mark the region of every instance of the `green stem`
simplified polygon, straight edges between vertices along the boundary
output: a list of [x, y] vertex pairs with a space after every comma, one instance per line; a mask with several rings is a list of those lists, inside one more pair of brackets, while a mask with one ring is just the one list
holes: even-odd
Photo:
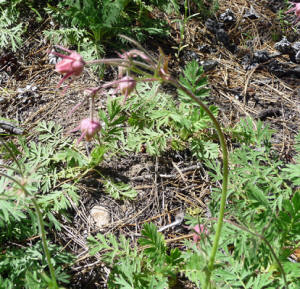
[[217, 223], [217, 226], [210, 258], [208, 262], [207, 269], [205, 284], [204, 289], [207, 289], [209, 285], [212, 272], [214, 268], [214, 263], [222, 228], [225, 209], [227, 195], [228, 181], [228, 152], [225, 138], [221, 128], [217, 120], [209, 109], [207, 105], [206, 105], [200, 100], [190, 91], [182, 85], [176, 80], [171, 77], [168, 81], [176, 87], [184, 92], [188, 95], [203, 108], [208, 115], [212, 121], [214, 125], [218, 135], [220, 144], [222, 149], [223, 159], [223, 177], [222, 188], [221, 201], [219, 215]]
[[39, 206], [34, 196], [31, 195], [27, 190], [23, 184], [14, 178], [6, 174], [0, 172], [0, 176], [6, 177], [18, 185], [23, 191], [26, 196], [27, 197], [31, 197], [34, 206], [37, 214], [39, 227], [40, 233], [41, 235], [44, 252], [45, 253], [52, 281], [52, 283], [55, 289], [58, 289], [57, 281], [56, 280], [55, 271], [53, 266], [51, 262], [50, 252], [49, 251], [47, 243], [45, 229], [44, 224]]
[[32, 201], [35, 207], [38, 218], [39, 227], [42, 240], [43, 247], [46, 257], [50, 273], [51, 278], [53, 283], [54, 288], [58, 288], [57, 282], [56, 280], [55, 271], [53, 266], [51, 262], [51, 258], [47, 243], [46, 235], [45, 230], [44, 224], [41, 211], [40, 210], [39, 206], [34, 196], [32, 199]]

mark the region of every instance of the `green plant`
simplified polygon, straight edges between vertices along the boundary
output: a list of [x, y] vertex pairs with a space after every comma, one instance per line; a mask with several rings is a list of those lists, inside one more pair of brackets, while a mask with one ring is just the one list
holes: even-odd
[[111, 267], [111, 271], [108, 283], [108, 288], [130, 288], [134, 289], [151, 288], [169, 288], [176, 283], [177, 274], [180, 270], [183, 260], [180, 252], [177, 248], [168, 250], [166, 243], [162, 234], [158, 232], [154, 224], [150, 223], [143, 226], [142, 232], [142, 236], [139, 240], [139, 244], [142, 246], [140, 251], [136, 248], [131, 249], [128, 239], [127, 241], [122, 235], [119, 240], [112, 234], [105, 236], [99, 234], [95, 237], [90, 236], [88, 239], [91, 254], [102, 253], [103, 260], [107, 265]]
[[[179, 58], [180, 53], [184, 48], [188, 46], [188, 44], [184, 44], [185, 33], [185, 29], [189, 20], [195, 17], [201, 13], [196, 13], [192, 15], [188, 15], [188, 5], [189, 1], [187, 0], [185, 0], [184, 3], [184, 14], [182, 18], [181, 17], [181, 15], [178, 15], [180, 18], [173, 20], [173, 22], [175, 22], [179, 23], [180, 31], [180, 40], [179, 45], [178, 47], [174, 47], [172, 48], [176, 48], [177, 52], [175, 54], [176, 57]], [[177, 13], [179, 12], [178, 10]]]
[[[77, 52], [62, 48], [62, 49], [70, 54], [66, 56], [56, 52], [54, 53], [63, 58], [61, 63], [56, 64], [56, 70], [61, 73], [63, 77], [60, 84], [70, 75], [75, 74], [78, 76], [82, 71], [82, 65], [105, 64], [115, 65], [119, 67], [118, 80], [110, 82], [96, 88], [88, 88], [89, 96], [86, 98], [90, 100], [90, 121], [96, 121], [93, 117], [95, 108], [94, 103], [94, 99], [97, 93], [102, 92], [106, 88], [115, 85], [119, 87], [122, 82], [124, 87], [129, 87], [132, 92], [137, 82], [144, 79], [135, 79], [130, 75], [133, 73], [139, 73], [144, 76], [146, 81], [162, 81], [171, 84], [179, 90], [183, 91], [187, 95], [207, 114], [215, 129], [222, 149], [223, 165], [223, 179], [219, 214], [215, 237], [210, 257], [207, 263], [205, 289], [211, 284], [211, 275], [214, 269], [214, 263], [220, 238], [224, 217], [228, 183], [228, 153], [225, 138], [220, 125], [210, 108], [201, 100], [188, 88], [186, 88], [186, 84], [182, 84], [171, 76], [168, 71], [168, 60], [160, 49], [160, 55], [157, 61], [137, 42], [123, 35], [122, 38], [134, 44], [137, 48], [124, 53], [119, 58], [113, 59], [101, 59], [89, 61], [83, 61]], [[77, 74], [78, 64], [80, 58], [80, 72]], [[134, 60], [139, 56], [144, 62]], [[66, 69], [61, 70], [62, 64], [66, 64]], [[126, 94], [124, 101], [130, 95]]]
[[43, 32], [55, 44], [73, 45], [77, 46], [77, 50], [82, 53], [86, 61], [104, 55], [104, 46], [108, 44], [113, 39], [120, 33], [128, 35], [135, 35], [140, 41], [145, 39], [146, 35], [167, 35], [166, 25], [160, 20], [155, 20], [150, 16], [153, 6], [165, 7], [168, 1], [153, 1], [147, 4], [143, 1], [139, 0], [114, 0], [116, 1], [104, 0], [99, 1], [93, 0], [78, 1], [71, 0], [60, 1], [56, 7], [49, 4], [46, 10], [61, 26], [59, 30], [52, 30]]
[[[46, 276], [44, 272], [47, 271], [47, 264], [43, 250], [42, 243], [39, 241], [30, 246], [24, 244], [19, 247], [11, 245], [7, 246], [5, 254], [0, 255], [0, 289], [15, 288], [56, 288], [51, 284], [51, 280]], [[55, 267], [55, 274], [58, 281], [62, 283], [69, 284], [69, 275], [64, 272], [63, 266], [70, 263], [74, 259], [70, 254], [63, 252], [57, 254], [62, 248], [55, 245], [48, 244], [49, 252], [52, 256], [51, 261]], [[20, 228], [25, 230], [25, 225]]]
[[[45, 226], [44, 227], [43, 217], [40, 208], [34, 195], [30, 193], [27, 189], [27, 180], [25, 179], [25, 175], [22, 167], [19, 162], [18, 162], [14, 153], [6, 144], [2, 142], [2, 144], [5, 148], [14, 162], [17, 167], [16, 169], [6, 166], [2, 166], [10, 172], [8, 174], [0, 172], [0, 176], [4, 177], [9, 180], [12, 184], [17, 186], [19, 190], [16, 195], [23, 193], [26, 198], [30, 198], [36, 212], [39, 228], [39, 230], [42, 240], [43, 249], [46, 256], [47, 263], [49, 268], [51, 278], [47, 278], [48, 283], [49, 287], [54, 289], [58, 288], [57, 283], [56, 277], [53, 265], [51, 261], [50, 253], [49, 252], [49, 248], [47, 244]], [[7, 253], [5, 257], [9, 259]], [[5, 213], [4, 212], [4, 216], [9, 214]], [[11, 171], [14, 174], [10, 174]], [[8, 207], [6, 206], [5, 210]], [[8, 221], [10, 220], [6, 218]]]
[[34, 17], [34, 22], [40, 23], [44, 18], [44, 13], [43, 9], [46, 4], [40, 1], [26, 0], [0, 0], [0, 10], [1, 14], [0, 19], [0, 48], [9, 48], [14, 52], [19, 49], [23, 42], [24, 35], [25, 35], [30, 24], [27, 20], [29, 15], [31, 21]]
[[0, 6], [1, 15], [0, 18], [0, 48], [4, 48], [11, 47], [12, 51], [14, 51], [14, 52], [19, 48], [22, 43], [22, 35], [26, 30], [23, 23], [21, 23], [17, 24], [15, 19], [17, 19], [19, 15], [17, 11], [9, 9], [8, 8], [4, 9]]
[[[1, 197], [0, 202], [1, 251], [0, 266], [0, 275], [5, 286], [11, 287], [18, 283], [19, 288], [42, 288], [47, 285], [51, 288], [58, 288], [56, 280], [67, 283], [67, 275], [62, 271], [62, 266], [71, 261], [71, 256], [65, 253], [57, 254], [60, 248], [47, 244], [45, 226], [50, 230], [53, 226], [60, 230], [60, 222], [57, 216], [67, 210], [71, 205], [70, 200], [75, 203], [78, 201], [77, 188], [73, 185], [65, 184], [58, 187], [57, 184], [62, 174], [58, 172], [59, 154], [70, 145], [70, 140], [62, 137], [62, 128], [52, 123], [41, 122], [37, 129], [39, 133], [39, 144], [32, 141], [28, 144], [24, 138], [20, 137], [17, 146], [12, 141], [3, 143], [1, 147], [3, 158], [13, 162], [10, 166], [2, 165], [0, 184]], [[73, 153], [66, 170], [72, 169], [79, 163], [77, 154]], [[29, 247], [31, 238], [40, 233], [41, 241], [33, 242], [34, 247]], [[48, 265], [51, 279], [45, 274]], [[55, 251], [55, 257], [49, 256]], [[20, 244], [20, 248], [16, 247], [16, 243]], [[41, 249], [43, 245], [44, 255]], [[43, 223], [47, 221], [47, 226]], [[11, 239], [16, 241], [11, 243]], [[56, 186], [56, 190], [52, 189]]]
[[[229, 198], [223, 231], [220, 237], [220, 248], [216, 253], [216, 262], [209, 288], [298, 288], [300, 284], [298, 279], [299, 263], [291, 261], [290, 256], [299, 245], [300, 219], [300, 192], [297, 188], [300, 174], [293, 174], [298, 171], [299, 154], [296, 163], [284, 169], [279, 169], [283, 165], [270, 145], [264, 145], [270, 142], [271, 132], [268, 128], [255, 123], [249, 118], [241, 123], [241, 127], [250, 126], [257, 127], [247, 134], [252, 141], [250, 145], [247, 138], [240, 148], [235, 149], [231, 154], [231, 166], [235, 168], [230, 174], [231, 184], [229, 188]], [[205, 287], [206, 281], [206, 272], [212, 248], [212, 237], [210, 233], [214, 230], [220, 197], [220, 192], [218, 188], [212, 195], [212, 201], [210, 205], [212, 217], [207, 219], [187, 216], [186, 223], [191, 227], [200, 223], [206, 228], [207, 233], [201, 235], [200, 240], [197, 244], [186, 240], [183, 249], [168, 249], [162, 234], [157, 232], [156, 227], [152, 224], [145, 224], [142, 230], [142, 234], [137, 245], [131, 248], [128, 240], [122, 234], [119, 239], [111, 234], [106, 236], [99, 234], [95, 237], [89, 237], [90, 251], [92, 255], [100, 252], [104, 262], [112, 269], [109, 278], [109, 288], [171, 288], [175, 286], [179, 275], [183, 274], [199, 288]], [[212, 179], [217, 180], [222, 178], [221, 169], [212, 165], [212, 161], [206, 160]], [[299, 152], [299, 134], [296, 139], [295, 149]]]
[[[128, 249], [130, 243], [120, 236], [120, 244], [112, 234], [106, 238], [99, 233], [96, 238], [90, 237], [93, 253], [107, 254], [105, 261], [112, 269], [109, 281], [110, 288], [159, 288], [172, 287], [178, 273], [183, 273], [200, 288], [263, 288], [267, 286], [278, 288], [297, 288], [299, 282], [296, 276], [300, 265], [290, 262], [289, 257], [294, 250], [299, 247], [299, 191], [296, 185], [299, 181], [297, 175], [293, 174], [294, 166], [290, 166], [282, 170], [283, 163], [272, 148], [271, 141], [272, 132], [259, 121], [256, 125], [249, 117], [228, 132], [239, 145], [230, 155], [230, 173], [228, 162], [228, 155], [225, 138], [220, 125], [216, 119], [216, 109], [207, 106], [202, 99], [207, 92], [204, 87], [206, 83], [201, 70], [195, 62], [188, 64], [184, 71], [184, 76], [178, 81], [168, 73], [167, 60], [161, 50], [158, 60], [154, 59], [136, 42], [124, 36], [137, 47], [113, 59], [102, 59], [84, 62], [84, 65], [101, 64], [109, 64], [119, 66], [119, 79], [88, 90], [91, 103], [90, 117], [93, 121], [94, 99], [97, 93], [103, 93], [106, 88], [113, 86], [131, 88], [125, 96], [122, 107], [117, 100], [109, 100], [108, 112], [102, 111], [98, 114], [108, 127], [95, 150], [101, 155], [100, 162], [106, 152], [115, 155], [124, 153], [133, 148], [136, 152], [143, 146], [149, 154], [158, 155], [172, 147], [176, 149], [195, 145], [195, 153], [199, 153], [202, 138], [211, 145], [207, 154], [202, 157], [212, 182], [221, 186], [215, 186], [211, 191], [210, 211], [212, 216], [204, 221], [199, 218], [193, 221], [201, 235], [193, 238], [194, 242], [186, 242], [186, 251], [168, 251], [162, 237], [152, 225], [145, 225], [140, 241], [141, 248]], [[161, 93], [158, 85], [148, 83], [155, 81], [160, 81], [172, 84], [180, 91], [178, 98], [183, 101], [179, 104], [166, 94]], [[215, 127], [222, 151], [223, 163], [217, 162], [218, 146], [214, 143], [216, 135], [207, 133], [207, 129], [212, 123]], [[124, 184], [120, 184], [118, 191], [122, 191]], [[144, 252], [136, 258], [138, 250]], [[64, 77], [76, 70], [69, 70]], [[112, 147], [106, 147], [106, 143], [111, 143]], [[228, 189], [229, 176], [232, 180]], [[176, 261], [169, 263], [170, 257]], [[117, 141], [119, 150], [114, 147]], [[135, 74], [142, 74], [141, 79]], [[131, 190], [127, 185], [125, 191]], [[71, 56], [75, 52], [68, 51]], [[108, 142], [105, 138], [113, 140]], [[267, 278], [263, 275], [267, 272]], [[151, 263], [151, 267], [146, 266]]]
[[[172, 48], [176, 49], [175, 56], [179, 58], [181, 51], [185, 48], [189, 46], [189, 44], [184, 44], [185, 36], [185, 31], [189, 21], [193, 18], [198, 16], [204, 19], [208, 18], [210, 16], [218, 10], [218, 0], [212, 0], [207, 1], [199, 0], [197, 1], [193, 0], [184, 0], [183, 8], [184, 12], [181, 14], [178, 3], [172, 3], [175, 10], [178, 18], [172, 21], [179, 24], [179, 37], [180, 37], [178, 46]], [[197, 6], [196, 13], [191, 14], [190, 6]]]
[[[300, 216], [298, 211], [300, 194], [296, 184], [299, 183], [298, 164], [289, 165], [285, 169], [280, 169], [283, 165], [270, 144], [271, 132], [267, 127], [263, 128], [259, 122], [256, 130], [249, 131], [244, 143], [230, 155], [232, 168], [230, 176], [231, 182], [228, 195], [227, 215], [229, 219], [225, 219], [225, 225], [221, 240], [221, 248], [226, 254], [218, 254], [221, 266], [216, 269], [214, 280], [227, 280], [228, 286], [235, 284], [242, 286], [262, 288], [271, 282], [273, 288], [297, 288], [299, 284], [296, 275], [300, 264], [291, 262], [288, 257], [299, 245], [299, 234]], [[210, 205], [213, 215], [218, 212], [217, 207], [219, 199], [219, 190], [215, 190], [212, 196], [213, 200]], [[211, 161], [206, 164], [211, 168], [210, 172], [215, 180], [220, 179], [220, 168], [213, 166]], [[253, 121], [247, 118], [247, 122], [242, 122], [241, 127], [250, 126], [254, 126]], [[261, 278], [264, 273], [269, 274], [270, 278]], [[251, 145], [247, 140], [252, 139]], [[231, 264], [228, 268], [226, 264]]]
[[[215, 155], [218, 150], [218, 146], [211, 142], [212, 136], [207, 135], [206, 129], [211, 125], [210, 119], [201, 107], [196, 103], [189, 100], [187, 95], [178, 89], [179, 97], [182, 102], [179, 106], [170, 95], [162, 92], [159, 88], [159, 84], [139, 83], [136, 90], [121, 108], [117, 101], [108, 99], [108, 117], [103, 110], [99, 112], [99, 117], [105, 124], [101, 134], [101, 144], [109, 145], [110, 150], [114, 148], [121, 153], [125, 151], [140, 151], [142, 145], [145, 145], [147, 152], [151, 155], [160, 155], [171, 147], [178, 150], [182, 150], [188, 147], [192, 144], [191, 149], [195, 156], [200, 158], [206, 155]], [[204, 88], [207, 83], [202, 76], [203, 70], [195, 61], [187, 64], [183, 72], [185, 77], [180, 78], [185, 87], [192, 90], [199, 98], [204, 99], [208, 94], [208, 90]], [[216, 116], [218, 111], [215, 106], [210, 106], [210, 111]], [[122, 145], [120, 149], [120, 141]]]

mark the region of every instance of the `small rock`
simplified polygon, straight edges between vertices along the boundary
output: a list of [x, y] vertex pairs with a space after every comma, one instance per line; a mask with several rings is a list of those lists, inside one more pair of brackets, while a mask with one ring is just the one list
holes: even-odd
[[199, 51], [203, 53], [209, 53], [210, 51], [210, 46], [207, 44], [202, 44], [204, 45], [199, 45], [198, 48]]
[[290, 54], [292, 50], [292, 48], [291, 43], [287, 40], [288, 39], [284, 36], [281, 41], [280, 41], [276, 43], [275, 42], [274, 48], [278, 51], [285, 54]]
[[6, 131], [12, 133], [12, 134], [21, 135], [25, 132], [24, 131], [23, 129], [16, 126], [12, 123], [5, 121], [0, 121], [0, 128], [1, 128]]
[[252, 20], [257, 19], [260, 17], [251, 4], [249, 11], [248, 9], [244, 15], [244, 18], [248, 18]]
[[236, 22], [236, 18], [232, 10], [228, 9], [225, 12], [220, 15], [219, 19], [225, 23], [228, 24], [232, 24]]
[[210, 32], [215, 34], [218, 29], [220, 28], [220, 23], [219, 25], [218, 21], [214, 20], [215, 19], [208, 18], [205, 23], [205, 25], [208, 30], [209, 32], [210, 30]]
[[203, 68], [204, 72], [206, 72], [212, 70], [217, 66], [218, 62], [214, 60], [205, 60], [207, 61], [202, 61], [201, 64]]
[[223, 43], [226, 48], [230, 47], [230, 40], [228, 35], [225, 31], [225, 30], [221, 28], [216, 31], [216, 37], [218, 41]]
[[95, 224], [98, 228], [102, 228], [104, 226], [109, 224], [110, 222], [110, 215], [106, 208], [102, 206], [95, 206], [91, 209], [90, 214], [91, 216], [95, 223]]
[[278, 77], [282, 77], [288, 74], [288, 67], [285, 66], [285, 65], [274, 59], [275, 60], [273, 60], [267, 64], [267, 68], [269, 72], [277, 76]]
[[186, 50], [184, 53], [184, 57], [186, 61], [190, 61], [195, 60], [198, 62], [200, 61], [200, 56], [195, 52], [191, 50]]
[[263, 50], [259, 50], [259, 51], [254, 52], [253, 57], [253, 62], [262, 63], [267, 61], [271, 58], [270, 57], [267, 51]]
[[300, 42], [294, 42], [292, 45], [292, 47], [296, 53], [297, 52], [300, 51]]
[[300, 62], [300, 42], [296, 42], [292, 44], [292, 47], [294, 51], [295, 55], [295, 62], [299, 64]]
[[295, 58], [296, 63], [300, 64], [300, 50], [296, 53]]

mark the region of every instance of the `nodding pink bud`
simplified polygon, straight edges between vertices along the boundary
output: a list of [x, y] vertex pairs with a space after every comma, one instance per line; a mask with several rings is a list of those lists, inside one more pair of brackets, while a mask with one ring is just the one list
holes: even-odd
[[82, 133], [88, 142], [89, 141], [90, 141], [97, 132], [101, 130], [101, 126], [100, 122], [96, 120], [92, 120], [88, 118], [83, 120], [82, 120], [80, 124], [80, 129]]
[[101, 126], [100, 122], [97, 120], [92, 120], [89, 118], [82, 120], [79, 126], [72, 130], [71, 132], [74, 132], [80, 130], [82, 133], [79, 139], [78, 138], [77, 144], [85, 137], [87, 141], [90, 141], [94, 136], [94, 135], [100, 131], [102, 127]]
[[197, 224], [197, 225], [193, 227], [193, 229], [195, 232], [193, 236], [193, 240], [195, 244], [196, 243], [201, 239], [200, 233], [201, 234], [203, 233], [207, 235], [208, 234], [208, 230], [206, 229], [204, 225], [200, 224], [202, 225]]
[[81, 55], [76, 52], [72, 52], [69, 56], [64, 56], [62, 60], [56, 64], [55, 70], [59, 73], [62, 74], [68, 73], [72, 72], [74, 75], [78, 76], [82, 73], [84, 65], [84, 62], [81, 56]]
[[133, 90], [134, 90], [136, 86], [136, 82], [133, 77], [128, 76], [124, 76], [126, 77], [121, 78], [117, 88], [121, 93], [125, 95], [125, 96], [124, 103], [128, 97]]
[[60, 81], [58, 85], [59, 88], [63, 82], [68, 78], [72, 76], [78, 76], [82, 73], [85, 63], [81, 55], [75, 51], [72, 51], [64, 48], [60, 46], [57, 46], [61, 49], [69, 53], [69, 55], [67, 55], [55, 52], [50, 52], [53, 54], [62, 58], [62, 60], [56, 64], [55, 69], [55, 71], [61, 74], [64, 74], [64, 76]]
[[295, 12], [296, 18], [295, 22], [298, 22], [300, 19], [300, 3], [291, 3], [295, 6], [294, 7], [290, 9], [285, 13], [288, 13]]

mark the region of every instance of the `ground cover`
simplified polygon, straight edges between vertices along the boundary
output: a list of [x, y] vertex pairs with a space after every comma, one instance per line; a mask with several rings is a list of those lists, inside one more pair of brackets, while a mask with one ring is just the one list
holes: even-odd
[[[86, 67], [82, 75], [63, 93], [57, 87], [60, 77], [53, 69], [58, 60], [50, 53], [56, 40], [81, 53], [86, 61], [96, 56], [116, 57], [125, 50], [138, 47], [117, 37], [120, 32], [139, 39], [152, 57], [159, 58], [161, 49], [168, 58], [169, 72], [206, 103], [221, 123], [229, 150], [230, 179], [223, 231], [210, 286], [220, 288], [297, 288], [299, 284], [299, 156], [299, 58], [299, 29], [293, 22], [296, 16], [279, 11], [288, 11], [287, 1], [252, 1], [240, 0], [233, 3], [222, 1], [185, 2], [171, 7], [155, 5], [151, 0], [136, 14], [131, 11], [137, 6], [115, 6], [115, 13], [124, 12], [117, 22], [109, 22], [104, 11], [102, 17], [109, 24], [99, 27], [93, 22], [91, 39], [85, 33], [87, 27], [77, 7], [64, 2], [69, 9], [63, 14], [63, 5], [56, 11], [54, 3], [49, 3], [52, 14], [48, 19], [36, 6], [24, 6], [26, 13], [21, 14], [21, 21], [28, 23], [26, 37], [17, 49], [12, 46], [2, 49], [0, 60], [1, 67], [0, 126], [2, 130], [1, 172], [22, 181], [28, 192], [28, 196], [5, 177], [1, 177], [0, 222], [1, 229], [0, 288], [34, 288], [55, 287], [43, 273], [50, 275], [44, 255], [32, 195], [42, 211], [50, 252], [59, 284], [67, 288], [203, 288], [219, 211], [222, 180], [222, 155], [212, 123], [203, 110], [183, 93], [169, 85], [149, 82], [139, 83], [127, 100], [113, 87], [107, 88], [95, 98], [95, 107], [102, 125], [99, 143], [82, 141], [76, 144], [81, 132], [70, 132], [83, 119], [89, 116], [89, 102], [85, 101], [71, 114], [72, 108], [85, 99], [83, 91], [87, 88], [99, 86], [118, 77], [118, 68], [113, 66], [97, 69]], [[113, 24], [123, 25], [128, 19], [132, 20], [128, 26], [116, 33]], [[86, 8], [84, 16], [88, 17], [98, 7]], [[12, 152], [17, 156], [21, 169], [13, 164]], [[72, 39], [66, 33], [66, 27], [77, 33]], [[74, 16], [74, 23], [68, 23], [69, 12]], [[148, 25], [140, 19], [156, 20]], [[30, 19], [41, 16], [41, 23]], [[20, 171], [6, 170], [7, 165]], [[54, 34], [63, 28], [65, 33]]]

